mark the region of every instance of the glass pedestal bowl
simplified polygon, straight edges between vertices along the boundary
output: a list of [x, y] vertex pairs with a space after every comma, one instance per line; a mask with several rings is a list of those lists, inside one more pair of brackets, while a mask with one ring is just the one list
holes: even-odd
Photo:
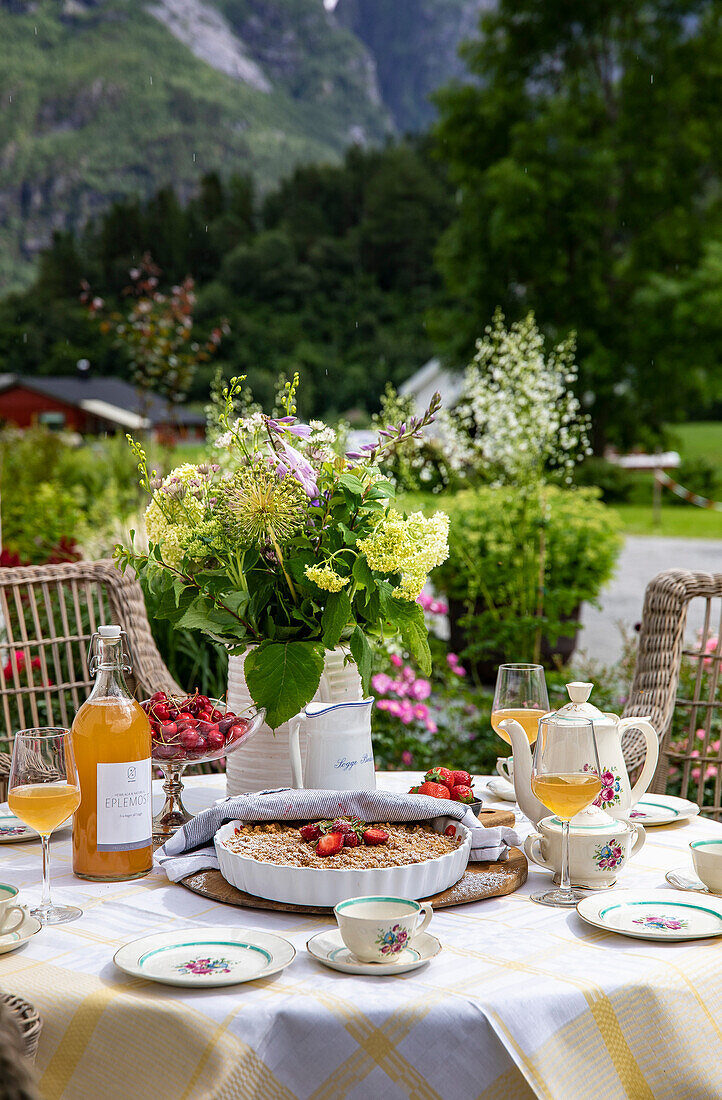
[[[194, 717], [194, 725], [186, 720], [159, 723], [154, 718], [154, 699], [142, 703], [151, 720], [152, 738], [151, 763], [163, 772], [164, 807], [153, 818], [153, 845], [160, 846], [193, 817], [183, 804], [183, 773], [187, 767], [207, 763], [221, 759], [236, 751], [256, 733], [263, 723], [266, 711], [262, 708], [249, 707], [238, 713], [233, 712], [233, 723], [226, 725], [230, 716], [226, 705], [216, 700], [209, 701], [213, 713], [223, 715], [220, 719], [204, 721]], [[171, 700], [171, 710], [182, 705], [179, 701]], [[167, 703], [155, 700], [155, 706], [168, 707]], [[208, 726], [214, 735], [208, 745]]]

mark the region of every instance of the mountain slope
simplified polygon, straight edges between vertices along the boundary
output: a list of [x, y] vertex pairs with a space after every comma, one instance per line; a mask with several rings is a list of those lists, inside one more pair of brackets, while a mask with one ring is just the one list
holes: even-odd
[[0, 0], [0, 34], [3, 42], [0, 87], [0, 292], [27, 281], [36, 252], [46, 245], [53, 230], [75, 228], [106, 207], [112, 199], [135, 192], [146, 195], [163, 183], [173, 183], [182, 195], [190, 193], [201, 174], [215, 168], [252, 172], [263, 188], [299, 162], [335, 159], [350, 140], [379, 141], [389, 129], [389, 119], [378, 94], [373, 66], [364, 47], [314, 0], [155, 0], [145, 9], [135, 0], [42, 0], [33, 4], [17, 0]]
[[458, 56], [459, 43], [477, 34], [480, 13], [494, 6], [496, 0], [338, 0], [335, 9], [336, 18], [367, 46], [375, 62], [382, 95], [400, 132], [418, 132], [428, 127], [436, 114], [429, 98], [432, 92], [451, 79], [466, 75], [465, 66]]

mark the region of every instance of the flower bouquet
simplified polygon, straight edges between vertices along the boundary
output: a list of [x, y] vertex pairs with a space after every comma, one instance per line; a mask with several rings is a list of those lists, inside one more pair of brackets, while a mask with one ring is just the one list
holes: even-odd
[[357, 667], [366, 694], [372, 677], [373, 642], [396, 634], [425, 675], [432, 669], [423, 609], [417, 601], [430, 570], [448, 556], [448, 517], [439, 511], [429, 519], [419, 512], [407, 516], [392, 508], [393, 487], [383, 476], [379, 466], [390, 453], [417, 437], [437, 411], [441, 400], [437, 394], [423, 416], [381, 429], [376, 441], [355, 452], [338, 453], [335, 431], [321, 422], [300, 423], [296, 415], [297, 376], [284, 388], [281, 416], [271, 417], [259, 411], [237, 418], [235, 403], [242, 395], [244, 378], [235, 379], [224, 389], [215, 462], [181, 465], [164, 479], [149, 470], [143, 446], [129, 439], [139, 465], [140, 483], [152, 497], [146, 511], [148, 552], [117, 546], [116, 559], [123, 570], [130, 564], [156, 596], [157, 614], [179, 627], [199, 630], [226, 645], [231, 655], [246, 653], [244, 675], [253, 702], [266, 710], [268, 724], [275, 729], [295, 715], [312, 699], [320, 684], [326, 653], [344, 644]]

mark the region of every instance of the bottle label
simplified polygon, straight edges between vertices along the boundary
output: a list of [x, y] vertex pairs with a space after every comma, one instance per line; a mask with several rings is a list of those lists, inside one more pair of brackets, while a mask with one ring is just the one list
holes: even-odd
[[97, 851], [125, 851], [142, 848], [152, 844], [151, 759], [97, 764]]

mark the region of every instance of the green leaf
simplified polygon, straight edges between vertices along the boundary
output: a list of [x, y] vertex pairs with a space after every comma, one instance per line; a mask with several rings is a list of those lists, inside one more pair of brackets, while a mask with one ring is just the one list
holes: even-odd
[[367, 637], [363, 630], [358, 625], [351, 634], [350, 643], [351, 653], [355, 660], [361, 677], [364, 695], [368, 695], [370, 688], [370, 681], [373, 668], [373, 653]]
[[256, 705], [266, 707], [266, 721], [274, 729], [298, 713], [312, 698], [318, 688], [324, 665], [324, 647], [320, 642], [296, 641], [283, 642], [262, 642], [258, 648], [251, 650], [245, 662], [244, 671], [247, 686]]
[[339, 643], [342, 633], [348, 622], [351, 614], [351, 602], [346, 590], [330, 594], [326, 603], [321, 619], [324, 646], [328, 650], [334, 649]]
[[432, 666], [430, 649], [428, 643], [428, 633], [422, 608], [418, 603], [392, 597], [386, 600], [386, 614], [391, 623], [395, 625], [401, 635], [403, 641], [425, 676], [431, 675]]
[[339, 478], [339, 484], [354, 496], [363, 496], [365, 488], [360, 479], [354, 474], [349, 472], [342, 474]]
[[352, 574], [358, 588], [372, 588], [376, 583], [366, 558], [365, 554], [360, 554], [354, 562]]

